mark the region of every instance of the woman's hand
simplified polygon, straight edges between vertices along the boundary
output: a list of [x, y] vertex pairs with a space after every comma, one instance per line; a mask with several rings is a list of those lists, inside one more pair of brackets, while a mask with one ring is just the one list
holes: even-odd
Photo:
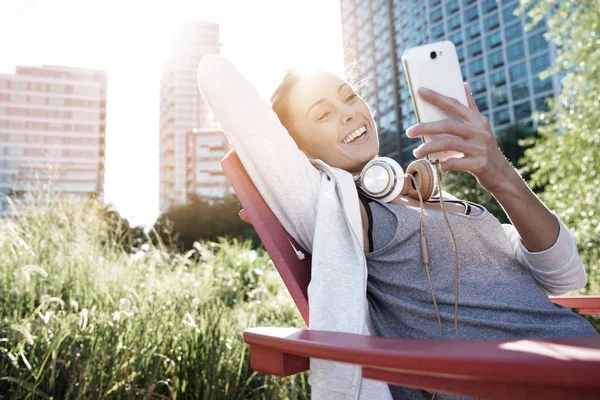
[[465, 88], [469, 106], [465, 106], [456, 99], [442, 95], [430, 89], [420, 88], [419, 93], [423, 99], [454, 115], [460, 119], [445, 119], [440, 121], [419, 123], [407, 129], [407, 136], [413, 138], [426, 135], [451, 134], [457, 137], [445, 137], [424, 143], [414, 150], [415, 157], [423, 158], [432, 153], [448, 150], [454, 150], [464, 154], [464, 158], [450, 158], [440, 163], [442, 171], [459, 170], [466, 171], [475, 176], [479, 183], [485, 190], [494, 195], [499, 194], [515, 184], [515, 179], [521, 180], [500, 150], [496, 142], [494, 133], [488, 119], [480, 113], [466, 83]]

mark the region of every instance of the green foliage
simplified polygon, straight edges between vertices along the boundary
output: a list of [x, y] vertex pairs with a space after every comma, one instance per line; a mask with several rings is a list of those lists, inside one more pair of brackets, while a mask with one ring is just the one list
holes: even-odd
[[[464, 171], [453, 171], [444, 175], [442, 183], [445, 191], [461, 199], [477, 203], [483, 205], [491, 213], [503, 223], [509, 223], [508, 219], [502, 208], [495, 198], [481, 187], [474, 176]], [[522, 158], [526, 149], [531, 147], [531, 139], [537, 137], [537, 132], [530, 128], [517, 124], [497, 133], [496, 141], [505, 156], [512, 165], [517, 168], [522, 166], [520, 161]], [[523, 178], [527, 180], [529, 174], [524, 174]]]
[[189, 204], [175, 206], [168, 210], [159, 217], [154, 226], [155, 233], [152, 238], [156, 241], [158, 235], [167, 246], [182, 252], [192, 249], [195, 241], [201, 240], [217, 241], [220, 237], [235, 238], [242, 240], [250, 239], [256, 248], [260, 245], [259, 239], [251, 225], [241, 220], [238, 214], [241, 208], [236, 196], [228, 196], [224, 201], [211, 204], [207, 200], [193, 196]]
[[242, 341], [243, 329], [254, 326], [305, 326], [266, 253], [261, 249], [253, 250], [250, 242], [227, 241], [195, 243], [192, 250], [184, 254], [169, 252], [159, 240], [156, 246], [148, 244], [135, 254], [129, 254], [111, 228], [113, 220], [105, 218], [105, 207], [93, 201], [86, 204], [56, 203], [49, 207], [21, 209], [14, 220], [0, 220], [0, 350], [0, 398], [109, 399], [132, 398], [163, 399], [305, 399], [309, 393], [305, 373], [281, 380], [250, 370], [248, 348]]
[[542, 77], [557, 73], [562, 77], [562, 90], [558, 99], [549, 102], [550, 111], [535, 116], [544, 125], [540, 127], [540, 138], [534, 141], [535, 145], [525, 152], [525, 171], [531, 174], [531, 183], [535, 189], [544, 188], [540, 197], [550, 209], [554, 210], [573, 232], [581, 256], [588, 271], [589, 283], [585, 291], [598, 293], [600, 286], [600, 192], [598, 186], [598, 174], [600, 170], [600, 120], [598, 112], [600, 105], [600, 4], [597, 0], [574, 0], [568, 1], [548, 0], [543, 2], [522, 1], [521, 12], [527, 12], [533, 26], [546, 16], [548, 23], [548, 32], [545, 37], [557, 46], [556, 64], [542, 73]]

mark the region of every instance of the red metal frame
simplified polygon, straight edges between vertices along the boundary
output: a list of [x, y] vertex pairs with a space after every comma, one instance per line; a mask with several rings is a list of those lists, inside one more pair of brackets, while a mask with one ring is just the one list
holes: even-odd
[[[481, 397], [503, 399], [529, 399], [598, 398], [600, 391], [600, 338], [570, 338], [539, 340], [424, 340], [385, 338], [334, 332], [325, 332], [284, 328], [252, 328], [244, 331], [244, 341], [250, 345], [251, 366], [255, 370], [279, 376], [287, 376], [308, 370], [310, 357], [363, 365], [363, 376], [409, 387]], [[252, 224], [264, 245], [304, 319], [308, 325], [308, 305], [307, 288], [310, 281], [310, 255], [304, 251], [284, 229], [264, 201], [247, 174], [235, 152], [231, 150], [224, 158], [221, 164], [243, 207], [239, 217]], [[600, 297], [586, 296], [551, 297], [552, 302], [576, 309], [582, 314], [600, 315]], [[305, 258], [300, 260], [292, 246], [303, 251]]]

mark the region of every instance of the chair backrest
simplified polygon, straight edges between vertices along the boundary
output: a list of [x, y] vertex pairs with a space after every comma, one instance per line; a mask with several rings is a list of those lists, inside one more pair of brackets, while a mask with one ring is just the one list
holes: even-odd
[[[234, 149], [232, 149], [224, 157], [221, 164], [227, 178], [231, 184], [243, 208], [240, 212], [240, 218], [252, 224], [270, 257], [283, 280], [305, 322], [308, 326], [309, 312], [307, 290], [311, 277], [311, 257], [285, 230], [265, 202], [248, 175]], [[304, 253], [304, 258], [300, 259], [296, 251], [296, 249]]]

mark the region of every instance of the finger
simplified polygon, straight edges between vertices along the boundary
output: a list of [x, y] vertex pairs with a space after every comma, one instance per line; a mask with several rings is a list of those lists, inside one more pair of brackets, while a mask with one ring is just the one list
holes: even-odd
[[461, 118], [466, 121], [475, 122], [476, 118], [479, 113], [466, 106], [456, 99], [448, 96], [446, 96], [427, 88], [421, 87], [418, 91], [420, 96], [426, 101], [437, 106], [446, 111]]
[[413, 152], [414, 156], [418, 158], [424, 158], [430, 154], [442, 151], [452, 150], [460, 152], [466, 155], [476, 155], [485, 152], [485, 147], [483, 144], [459, 138], [444, 138], [442, 139], [430, 141], [419, 146]]
[[427, 135], [442, 134], [452, 134], [467, 139], [479, 140], [483, 139], [484, 132], [480, 131], [478, 127], [464, 123], [464, 122], [453, 119], [446, 119], [437, 121], [419, 123], [410, 127], [406, 131], [406, 135], [411, 138]]
[[479, 113], [479, 110], [477, 105], [473, 97], [468, 83], [464, 81], [464, 86], [467, 98], [468, 104], [470, 109], [474, 110]]
[[470, 157], [468, 158], [450, 158], [440, 163], [440, 167], [444, 173], [452, 170], [459, 171], [465, 171], [475, 175], [480, 171], [482, 165], [482, 161], [481, 157]]

